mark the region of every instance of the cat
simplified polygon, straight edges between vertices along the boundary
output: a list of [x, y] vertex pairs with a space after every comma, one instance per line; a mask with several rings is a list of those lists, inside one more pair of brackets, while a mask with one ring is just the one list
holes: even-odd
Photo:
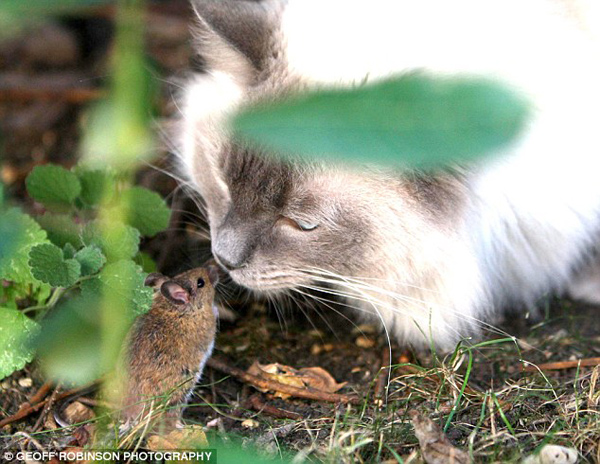
[[[597, 253], [600, 224], [600, 130], [599, 9], [597, 0], [335, 0], [193, 0], [195, 44], [203, 69], [189, 78], [180, 100], [181, 118], [178, 135], [180, 170], [187, 183], [203, 197], [214, 256], [235, 282], [262, 295], [323, 293], [341, 298], [358, 313], [380, 320], [387, 333], [401, 342], [450, 349], [460, 338], [478, 335], [505, 307], [533, 308], [542, 296], [553, 293], [600, 304], [600, 264]], [[483, 76], [500, 80], [528, 98], [534, 111], [524, 134], [491, 160], [431, 172], [399, 171], [373, 166], [360, 170], [319, 163], [305, 164], [279, 160], [255, 146], [230, 137], [226, 119], [249, 102], [266, 101], [311, 88], [345, 86], [416, 71], [435, 76]]]

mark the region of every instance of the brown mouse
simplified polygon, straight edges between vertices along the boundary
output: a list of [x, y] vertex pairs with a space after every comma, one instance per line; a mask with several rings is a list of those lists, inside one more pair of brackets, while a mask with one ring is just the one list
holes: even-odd
[[[124, 405], [123, 416], [127, 424], [138, 420], [160, 405], [166, 404], [165, 423], [169, 426], [179, 425], [182, 408], [178, 406], [185, 403], [191, 393], [195, 382], [200, 378], [205, 364], [213, 349], [216, 330], [217, 311], [213, 309], [214, 287], [218, 280], [218, 268], [212, 265], [205, 268], [195, 268], [171, 278], [155, 273], [148, 275], [146, 284], [157, 289], [151, 309], [135, 321], [126, 340], [124, 362], [127, 376], [124, 394]], [[168, 403], [164, 400], [168, 394]]]

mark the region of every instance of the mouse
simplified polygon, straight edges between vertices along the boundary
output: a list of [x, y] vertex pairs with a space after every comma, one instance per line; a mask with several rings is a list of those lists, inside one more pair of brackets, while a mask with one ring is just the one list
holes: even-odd
[[125, 375], [122, 416], [127, 425], [139, 422], [159, 406], [166, 405], [167, 409], [163, 416], [165, 426], [173, 428], [181, 428], [182, 405], [187, 402], [195, 384], [201, 377], [205, 364], [213, 350], [217, 326], [218, 313], [213, 303], [218, 276], [218, 268], [213, 265], [192, 269], [170, 278], [158, 273], [150, 273], [144, 283], [156, 289], [151, 310], [135, 319], [126, 339], [123, 360]]

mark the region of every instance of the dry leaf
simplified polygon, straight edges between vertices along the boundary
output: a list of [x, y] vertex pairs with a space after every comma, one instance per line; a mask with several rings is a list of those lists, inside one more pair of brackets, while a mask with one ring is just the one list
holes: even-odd
[[66, 422], [70, 424], [75, 424], [87, 421], [93, 419], [95, 415], [93, 410], [82, 403], [78, 401], [74, 401], [66, 407], [62, 413], [62, 415]]
[[259, 426], [259, 424], [256, 420], [250, 419], [245, 419], [241, 424], [243, 427], [253, 429]]
[[413, 425], [415, 429], [415, 434], [419, 441], [420, 446], [423, 458], [427, 464], [467, 464], [471, 462], [467, 453], [453, 446], [437, 424], [428, 418], [421, 415], [415, 411], [411, 411], [410, 414]]
[[333, 377], [324, 369], [320, 367], [309, 367], [300, 369], [299, 372], [303, 379], [305, 385], [325, 392], [332, 393], [336, 392], [345, 386], [347, 382], [337, 383]]
[[187, 426], [183, 428], [173, 430], [166, 435], [161, 435], [155, 434], [148, 437], [146, 443], [147, 448], [153, 451], [187, 449], [191, 449], [197, 447], [208, 447], [208, 442], [205, 434], [201, 426]]
[[[341, 383], [337, 383], [333, 377], [324, 369], [320, 367], [312, 367], [299, 369], [277, 363], [266, 365], [262, 365], [256, 361], [250, 367], [247, 372], [262, 379], [276, 382], [300, 388], [310, 387], [317, 390], [329, 393], [334, 393], [346, 385], [346, 382]], [[274, 395], [285, 399], [290, 397], [288, 395], [277, 391]], [[260, 391], [266, 392], [268, 390], [259, 388]]]

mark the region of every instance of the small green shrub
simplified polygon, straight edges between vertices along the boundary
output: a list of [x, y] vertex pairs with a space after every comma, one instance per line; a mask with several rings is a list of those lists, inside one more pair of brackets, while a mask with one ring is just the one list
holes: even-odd
[[[1, 208], [0, 213], [0, 235], [2, 242], [0, 249], [0, 311], [3, 315], [0, 319], [0, 377], [4, 377], [21, 368], [35, 355], [32, 340], [36, 338], [42, 358], [48, 361], [50, 373], [72, 372], [70, 380], [85, 381], [100, 373], [100, 363], [91, 359], [100, 348], [101, 310], [104, 294], [119, 297], [126, 313], [123, 318], [127, 321], [149, 309], [153, 292], [144, 285], [145, 274], [137, 262], [147, 262], [147, 258], [140, 256], [139, 248], [141, 236], [152, 236], [167, 227], [170, 211], [162, 198], [156, 193], [140, 187], [133, 187], [109, 170], [90, 170], [79, 166], [70, 170], [53, 164], [35, 167], [26, 180], [28, 195], [44, 207], [45, 212], [38, 216], [31, 216], [16, 208]], [[71, 353], [70, 361], [84, 353], [86, 362], [97, 368], [81, 376], [83, 361], [65, 371], [60, 354], [65, 350]], [[51, 317], [46, 317], [48, 311], [56, 306]]]

